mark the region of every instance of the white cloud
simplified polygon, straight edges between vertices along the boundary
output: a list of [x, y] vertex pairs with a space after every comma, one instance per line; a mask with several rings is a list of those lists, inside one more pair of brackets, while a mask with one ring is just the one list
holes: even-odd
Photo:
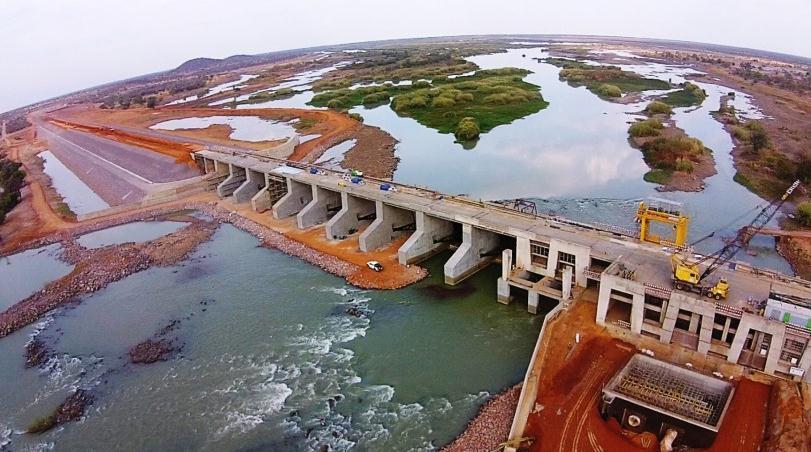
[[507, 0], [497, 3], [472, 0], [389, 2], [362, 0], [339, 2], [311, 0], [284, 1], [160, 0], [123, 1], [119, 0], [5, 0], [0, 18], [0, 41], [4, 47], [0, 67], [0, 111], [94, 85], [174, 67], [188, 59], [200, 56], [223, 57], [239, 53], [256, 53], [317, 45], [395, 38], [465, 34], [520, 33], [561, 33], [614, 35], [678, 39], [741, 46], [811, 56], [811, 33], [802, 21], [811, 15], [811, 2], [800, 0], [770, 1], [684, 0], [675, 5], [653, 4], [648, 0], [624, 0], [608, 3], [598, 0], [574, 0], [566, 2]]

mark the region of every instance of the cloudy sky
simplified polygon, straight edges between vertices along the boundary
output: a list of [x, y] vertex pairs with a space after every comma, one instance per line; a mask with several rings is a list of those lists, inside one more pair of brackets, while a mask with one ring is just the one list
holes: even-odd
[[255, 53], [325, 44], [395, 38], [467, 34], [516, 33], [551, 33], [590, 34], [677, 39], [763, 49], [811, 57], [811, 29], [804, 23], [811, 15], [811, 0], [682, 0], [675, 2], [652, 2], [648, 0], [498, 0], [415, 0], [394, 2], [363, 0], [339, 1], [321, 0], [184, 0], [2, 0], [0, 11], [0, 87], [0, 112], [86, 87], [174, 67], [193, 57], [224, 57], [239, 53]]

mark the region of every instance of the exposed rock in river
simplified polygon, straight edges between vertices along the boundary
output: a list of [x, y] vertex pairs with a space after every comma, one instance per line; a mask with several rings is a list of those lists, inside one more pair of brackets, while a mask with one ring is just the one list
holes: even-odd
[[34, 434], [43, 433], [51, 429], [72, 421], [80, 420], [84, 414], [86, 407], [93, 403], [93, 398], [90, 393], [82, 389], [78, 389], [56, 408], [51, 415], [36, 420], [26, 429], [27, 433]]

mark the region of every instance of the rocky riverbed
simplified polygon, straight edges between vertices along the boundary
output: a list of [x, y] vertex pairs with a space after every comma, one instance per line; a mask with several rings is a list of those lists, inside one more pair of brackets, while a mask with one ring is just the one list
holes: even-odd
[[46, 313], [72, 300], [77, 300], [83, 295], [102, 289], [110, 283], [148, 268], [153, 265], [166, 266], [174, 264], [182, 260], [200, 244], [210, 239], [217, 227], [217, 222], [197, 221], [175, 232], [151, 241], [142, 243], [128, 243], [91, 250], [69, 247], [69, 259], [78, 261], [73, 271], [67, 275], [49, 284], [42, 290], [15, 304], [0, 314], [0, 338], [10, 334], [19, 329], [36, 321]]
[[522, 384], [518, 384], [496, 395], [483, 405], [476, 417], [468, 424], [464, 432], [452, 442], [443, 448], [443, 452], [471, 452], [475, 451], [488, 452], [500, 450], [500, 446], [507, 440], [518, 403]]

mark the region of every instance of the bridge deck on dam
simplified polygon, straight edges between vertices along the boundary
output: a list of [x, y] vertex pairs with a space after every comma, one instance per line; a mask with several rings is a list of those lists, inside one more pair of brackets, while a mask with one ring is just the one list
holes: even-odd
[[[619, 258], [636, 272], [636, 279], [654, 287], [669, 288], [671, 284], [669, 250], [590, 225], [581, 225], [552, 218], [523, 213], [491, 203], [484, 203], [455, 196], [444, 195], [430, 190], [366, 178], [362, 184], [340, 183], [345, 173], [321, 169], [316, 175], [306, 170], [309, 166], [245, 152], [202, 150], [196, 156], [264, 173], [274, 173], [301, 183], [384, 203], [402, 209], [422, 212], [436, 218], [472, 226], [501, 235], [548, 243], [553, 239], [587, 248], [592, 259], [613, 262]], [[767, 297], [773, 284], [785, 283], [784, 291], [799, 296], [811, 298], [811, 290], [793, 278], [782, 276], [770, 271], [759, 271], [739, 262], [737, 270], [721, 269], [715, 273], [730, 280], [731, 292], [728, 302], [742, 309], [749, 298], [763, 299]], [[397, 191], [380, 190], [380, 183], [389, 183], [397, 187]]]

